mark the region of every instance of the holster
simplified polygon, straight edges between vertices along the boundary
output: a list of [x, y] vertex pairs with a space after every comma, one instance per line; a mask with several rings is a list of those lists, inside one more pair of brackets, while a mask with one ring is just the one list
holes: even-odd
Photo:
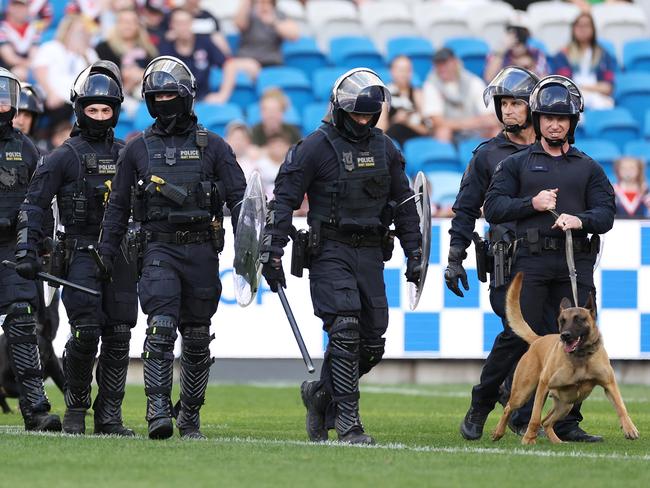
[[392, 257], [394, 249], [394, 243], [395, 235], [393, 230], [387, 230], [382, 237], [381, 247], [382, 251], [383, 259], [384, 262], [389, 261]]
[[303, 277], [303, 269], [309, 268], [309, 231], [301, 229], [293, 234], [292, 239], [293, 243], [292, 245], [291, 268], [291, 274], [297, 277]]
[[493, 244], [492, 249], [494, 264], [493, 278], [495, 287], [499, 287], [504, 285], [508, 282], [506, 280], [510, 275], [510, 262], [509, 249], [510, 247], [508, 243], [504, 241], [499, 241]]
[[477, 232], [473, 232], [473, 240], [475, 247], [477, 273], [479, 281], [483, 282], [487, 282], [487, 275], [491, 260], [489, 254], [488, 255], [489, 242], [481, 237]]
[[526, 239], [528, 243], [528, 246], [530, 254], [540, 254], [542, 249], [540, 240], [539, 229], [537, 228], [529, 228], [526, 232]]
[[142, 180], [136, 186], [132, 187], [132, 191], [131, 200], [134, 221], [143, 222], [146, 218], [146, 210], [144, 190]]
[[65, 233], [59, 231], [56, 235], [57, 239], [54, 245], [49, 262], [49, 266], [50, 274], [60, 278], [67, 278], [68, 264], [69, 264], [72, 252], [68, 248], [66, 245], [66, 237]]
[[590, 239], [590, 254], [595, 258], [598, 254], [600, 251], [601, 239], [599, 234], [592, 234], [591, 238]]
[[146, 248], [146, 235], [143, 230], [129, 229], [126, 235], [125, 241], [126, 243], [126, 252], [129, 263], [132, 265], [131, 269], [133, 269], [135, 273], [135, 282], [139, 279], [142, 269], [143, 258]]
[[308, 247], [310, 255], [315, 256], [320, 254], [321, 246], [321, 223], [319, 220], [315, 220], [310, 226], [309, 230], [308, 243]]
[[217, 254], [222, 253], [225, 243], [225, 230], [223, 226], [223, 218], [215, 218], [210, 225], [210, 235], [211, 241], [213, 248]]

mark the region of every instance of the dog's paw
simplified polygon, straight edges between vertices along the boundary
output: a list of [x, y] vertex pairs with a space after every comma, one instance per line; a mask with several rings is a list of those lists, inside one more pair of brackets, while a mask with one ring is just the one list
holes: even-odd
[[625, 438], [631, 440], [635, 440], [639, 438], [639, 432], [637, 428], [633, 425], [630, 428], [624, 429]]
[[536, 438], [537, 437], [530, 437], [524, 436], [521, 441], [522, 445], [535, 445], [537, 441]]
[[492, 441], [497, 441], [501, 439], [503, 437], [504, 433], [497, 430], [494, 430], [491, 435]]

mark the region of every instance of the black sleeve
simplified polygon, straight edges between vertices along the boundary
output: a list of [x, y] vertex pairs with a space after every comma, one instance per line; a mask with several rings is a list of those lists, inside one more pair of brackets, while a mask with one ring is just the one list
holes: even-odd
[[613, 226], [616, 210], [614, 190], [602, 167], [594, 161], [592, 161], [590, 178], [588, 184], [586, 198], [586, 202], [587, 210], [576, 215], [582, 222], [584, 230], [589, 233], [600, 234], [604, 233], [610, 230]]
[[421, 246], [422, 238], [419, 226], [419, 218], [415, 203], [415, 199], [409, 197], [414, 195], [405, 172], [405, 161], [403, 155], [395, 147], [387, 137], [386, 144], [391, 180], [390, 197], [397, 205], [394, 217], [395, 229], [396, 235], [399, 239], [406, 256], [412, 251], [417, 249]]
[[101, 253], [112, 257], [118, 254], [120, 244], [127, 230], [131, 207], [131, 190], [135, 185], [138, 177], [137, 166], [137, 161], [142, 160], [147, 164], [146, 151], [138, 151], [137, 144], [144, 146], [141, 138], [137, 138], [120, 151], [116, 164], [116, 173], [112, 180], [109, 200], [104, 214], [104, 218], [102, 223], [101, 240], [99, 247]]
[[246, 182], [244, 174], [231, 147], [221, 138], [212, 133], [211, 138], [212, 144], [208, 146], [216, 147], [217, 151], [214, 157], [215, 172], [225, 188], [225, 202], [231, 213], [232, 218], [233, 232], [236, 231], [239, 214], [246, 187]]
[[452, 208], [455, 215], [452, 220], [449, 232], [451, 237], [450, 242], [451, 247], [460, 247], [465, 251], [471, 244], [476, 221], [481, 215], [481, 210], [491, 178], [489, 166], [486, 158], [487, 150], [478, 149], [474, 154], [461, 181], [459, 192]]
[[511, 156], [498, 164], [496, 168], [487, 192], [485, 200], [484, 209], [485, 216], [489, 223], [494, 224], [498, 224], [517, 220], [534, 215], [537, 211], [533, 208], [532, 201], [532, 197], [516, 197], [519, 193], [519, 173], [521, 161]]

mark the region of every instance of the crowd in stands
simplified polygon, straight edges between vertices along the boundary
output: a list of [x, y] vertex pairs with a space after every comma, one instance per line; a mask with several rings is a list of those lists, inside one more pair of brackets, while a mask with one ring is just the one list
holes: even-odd
[[[197, 112], [203, 124], [227, 138], [247, 174], [257, 168], [270, 194], [277, 170], [290, 146], [316, 127], [326, 114], [328, 93], [336, 77], [352, 66], [365, 65], [377, 70], [392, 92], [392, 106], [382, 114], [379, 124], [404, 152], [410, 176], [421, 169], [430, 174], [437, 215], [447, 217], [473, 148], [500, 130], [493, 108], [485, 106], [482, 94], [487, 82], [505, 65], [523, 66], [542, 76], [557, 73], [574, 79], [584, 93], [586, 110], [577, 133], [577, 145], [602, 163], [615, 186], [621, 217], [650, 216], [646, 161], [650, 146], [642, 137], [650, 135], [650, 76], [650, 29], [646, 33], [647, 62], [639, 61], [638, 84], [647, 83], [642, 104], [635, 98], [625, 102], [617, 84], [617, 77], [637, 78], [610, 39], [600, 39], [591, 7], [599, 1], [573, 0], [566, 2], [580, 8], [570, 28], [569, 43], [552, 53], [540, 38], [534, 38], [529, 13], [524, 11], [532, 2], [506, 2], [518, 9], [504, 24], [504, 34], [495, 41], [479, 37], [450, 38], [437, 45], [421, 32], [388, 39], [386, 45], [377, 45], [376, 38], [356, 31], [326, 41], [304, 28], [305, 19], [295, 13], [309, 11], [310, 4], [329, 0], [0, 0], [0, 65], [12, 70], [20, 79], [34, 83], [44, 95], [45, 109], [36, 137], [44, 151], [61, 143], [71, 129], [72, 109], [68, 102], [70, 87], [80, 70], [99, 58], [114, 61], [121, 69], [127, 96], [116, 134], [124, 139], [145, 128], [150, 120], [140, 97], [142, 73], [150, 60], [159, 55], [172, 55], [186, 62], [198, 81]], [[349, 0], [350, 8], [366, 13], [373, 3], [397, 3], [401, 0]], [[229, 17], [219, 16], [226, 4], [234, 6]], [[421, 0], [401, 1], [405, 12]], [[434, 8], [444, 8], [446, 0], [428, 3]], [[620, 118], [623, 122], [612, 129], [611, 122]]]

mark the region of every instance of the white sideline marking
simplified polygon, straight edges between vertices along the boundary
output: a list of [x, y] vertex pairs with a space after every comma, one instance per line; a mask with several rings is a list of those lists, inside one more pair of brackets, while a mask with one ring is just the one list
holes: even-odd
[[[629, 455], [625, 453], [592, 453], [577, 451], [563, 451], [541, 450], [518, 448], [509, 449], [499, 448], [442, 447], [428, 446], [415, 446], [398, 443], [377, 444], [370, 446], [352, 445], [330, 441], [322, 443], [314, 443], [306, 441], [295, 440], [265, 439], [246, 437], [215, 437], [202, 441], [181, 441], [185, 442], [206, 442], [216, 444], [243, 444], [275, 446], [292, 446], [321, 449], [326, 448], [366, 449], [428, 453], [456, 454], [461, 453], [485, 455], [498, 455], [549, 458], [573, 458], [630, 461], [650, 461], [650, 455]], [[89, 439], [101, 440], [106, 437], [89, 435], [80, 437], [57, 433], [25, 432], [18, 426], [0, 426], [0, 433], [9, 435], [24, 436], [57, 437], [65, 437], [78, 440]], [[143, 437], [138, 436], [129, 439], [121, 438], [124, 442], [135, 440], [147, 440]], [[156, 446], [161, 442], [155, 441]], [[117, 438], [115, 435], [110, 438]]]

